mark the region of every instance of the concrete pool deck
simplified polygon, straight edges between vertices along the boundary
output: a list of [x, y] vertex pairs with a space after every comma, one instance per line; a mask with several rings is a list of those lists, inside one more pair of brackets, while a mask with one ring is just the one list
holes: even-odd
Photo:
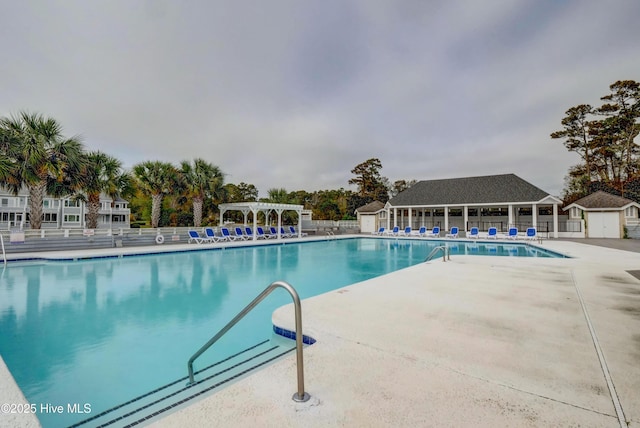
[[[450, 263], [437, 259], [302, 301], [304, 332], [318, 341], [304, 350], [305, 389], [312, 397], [307, 403], [295, 403], [290, 398], [296, 390], [296, 362], [293, 354], [240, 381], [152, 424], [156, 427], [267, 426], [271, 427], [386, 426], [569, 426], [640, 427], [640, 281], [626, 271], [640, 270], [640, 253], [559, 240], [545, 240], [542, 247], [566, 254], [572, 259], [526, 258], [452, 255]], [[273, 313], [273, 324], [293, 330], [293, 309], [290, 304]], [[35, 426], [32, 419], [0, 417], [0, 426]], [[7, 398], [3, 379], [0, 398]]]
[[[295, 403], [290, 399], [297, 386], [294, 354], [229, 387], [155, 423], [154, 427], [219, 426], [325, 427], [330, 426], [616, 426], [640, 427], [640, 281], [625, 271], [640, 269], [640, 254], [571, 242], [548, 240], [542, 246], [575, 257], [571, 259], [454, 256], [447, 264], [438, 259], [303, 301], [303, 331], [318, 341], [304, 350], [305, 389], [312, 397], [307, 403]], [[293, 330], [293, 310], [290, 304], [273, 314], [274, 323]]]

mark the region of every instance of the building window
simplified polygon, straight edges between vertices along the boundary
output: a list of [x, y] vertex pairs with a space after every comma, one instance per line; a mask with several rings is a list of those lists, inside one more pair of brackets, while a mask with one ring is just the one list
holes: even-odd
[[570, 217], [576, 219], [578, 219], [582, 217], [581, 210], [580, 208], [576, 207], [572, 207], [570, 211]]
[[72, 214], [68, 214], [64, 216], [64, 219], [65, 223], [78, 223], [80, 220], [80, 216], [78, 215]]
[[553, 214], [553, 210], [552, 207], [539, 207], [538, 210], [538, 214], [541, 215], [551, 215]]
[[521, 216], [531, 216], [532, 214], [532, 208], [530, 207], [522, 207], [518, 208], [518, 215]]
[[0, 205], [3, 207], [8, 207], [8, 202], [9, 202], [8, 198], [2, 198], [0, 201]]
[[49, 223], [57, 223], [57, 213], [47, 213], [43, 214], [43, 221]]
[[488, 216], [508, 216], [508, 208], [482, 208], [481, 212], [483, 217]]
[[632, 206], [625, 209], [625, 217], [630, 218], [636, 218], [637, 216], [637, 208]]
[[80, 207], [80, 201], [78, 200], [73, 201], [75, 200], [66, 199], [64, 202], [64, 206], [67, 207]]

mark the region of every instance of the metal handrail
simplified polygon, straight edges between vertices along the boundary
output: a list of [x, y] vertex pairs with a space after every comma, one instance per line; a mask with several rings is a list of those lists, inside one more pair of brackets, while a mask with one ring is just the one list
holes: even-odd
[[429, 262], [432, 258], [438, 251], [442, 251], [443, 255], [443, 261], [445, 262], [450, 259], [450, 251], [448, 247], [443, 245], [444, 246], [438, 246], [433, 249], [430, 253], [425, 260], [425, 262]]
[[7, 263], [7, 259], [6, 255], [4, 241], [3, 236], [4, 235], [0, 234], [0, 241], [2, 249], [3, 256], [4, 262], [5, 267]]
[[188, 362], [189, 381], [187, 387], [195, 384], [193, 366], [194, 361], [218, 340], [269, 294], [276, 288], [280, 287], [288, 291], [293, 300], [295, 312], [296, 345], [297, 367], [297, 378], [298, 390], [292, 397], [295, 402], [305, 402], [309, 400], [310, 396], [304, 390], [303, 346], [301, 306], [300, 299], [295, 289], [289, 284], [283, 281], [276, 281], [271, 284], [248, 305], [241, 311], [226, 325], [191, 357]]

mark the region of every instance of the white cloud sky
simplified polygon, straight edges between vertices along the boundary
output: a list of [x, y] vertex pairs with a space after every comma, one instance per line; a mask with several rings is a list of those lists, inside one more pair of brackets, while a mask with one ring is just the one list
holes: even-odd
[[61, 121], [67, 135], [82, 134], [86, 146], [119, 157], [127, 167], [150, 159], [174, 162], [201, 157], [218, 166], [227, 174], [227, 181], [253, 183], [265, 197], [268, 189], [285, 187], [288, 191], [348, 188], [352, 167], [374, 156], [380, 159], [388, 179], [434, 179], [508, 173], [516, 174], [552, 194], [560, 194], [566, 172], [579, 159], [548, 135], [559, 128], [566, 109], [581, 103], [597, 104], [616, 80], [640, 80], [640, 56], [638, 52], [640, 4], [637, 0], [613, 0], [608, 2], [558, 1], [430, 1], [328, 0], [313, 3], [295, 0], [195, 1], [8, 1], [2, 1], [0, 31], [3, 47], [0, 62], [0, 116], [24, 110], [39, 112]]

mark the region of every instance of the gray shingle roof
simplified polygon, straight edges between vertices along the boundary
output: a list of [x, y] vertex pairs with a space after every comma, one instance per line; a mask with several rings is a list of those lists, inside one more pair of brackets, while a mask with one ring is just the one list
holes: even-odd
[[374, 201], [370, 203], [360, 207], [356, 209], [356, 212], [363, 213], [376, 213], [384, 209], [384, 205], [382, 202], [378, 201]]
[[400, 193], [389, 201], [390, 206], [438, 206], [464, 204], [504, 203], [533, 202], [539, 201], [549, 196], [549, 194], [524, 180], [514, 174], [498, 175], [421, 181], [415, 184], [408, 189]]
[[629, 204], [633, 204], [634, 201], [618, 196], [607, 193], [603, 191], [597, 191], [572, 203], [571, 205], [577, 205], [583, 208], [589, 209], [608, 208], [621, 208]]

